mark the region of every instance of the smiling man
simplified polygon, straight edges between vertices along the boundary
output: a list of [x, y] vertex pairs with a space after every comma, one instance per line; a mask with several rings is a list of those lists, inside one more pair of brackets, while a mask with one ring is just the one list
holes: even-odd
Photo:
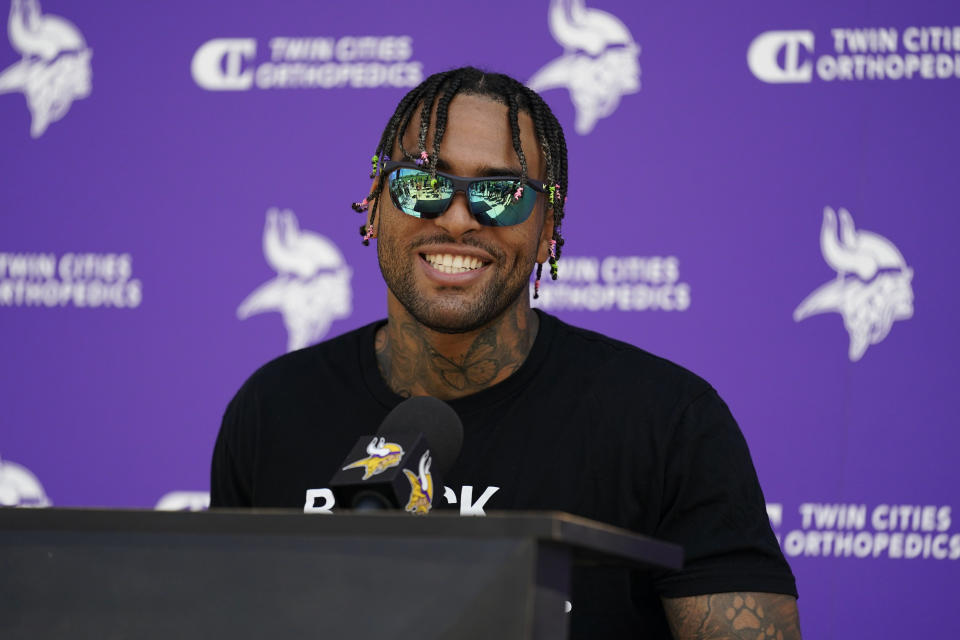
[[[533, 264], [548, 261], [554, 224], [543, 197], [546, 192], [541, 182], [520, 176], [540, 176], [545, 168], [530, 115], [484, 96], [463, 92], [443, 102], [447, 122], [439, 141], [435, 128], [428, 128], [423, 149], [440, 147], [440, 152], [386, 163], [371, 195], [382, 214], [363, 227], [377, 242], [380, 267], [388, 287], [388, 322], [377, 331], [377, 363], [388, 385], [401, 396], [429, 395], [448, 400], [479, 391], [505, 379], [523, 363], [537, 334], [538, 316], [530, 309], [528, 290]], [[402, 152], [399, 139], [392, 150], [393, 157], [403, 156], [408, 148], [418, 148], [416, 131], [408, 126]], [[520, 164], [508, 118], [515, 120], [526, 171]], [[455, 189], [458, 176], [475, 176], [483, 180], [463, 182], [463, 193]], [[422, 120], [418, 112], [412, 113], [413, 120]], [[379, 199], [385, 188], [390, 198]]]
[[530, 307], [529, 280], [533, 271], [538, 282], [545, 262], [554, 278], [563, 243], [560, 231], [567, 189], [566, 150], [562, 129], [540, 96], [507, 76], [464, 68], [433, 75], [403, 98], [382, 134], [374, 158], [372, 192], [353, 208], [366, 213], [363, 242], [376, 241], [380, 267], [388, 287], [387, 319], [275, 360], [250, 377], [227, 408], [213, 457], [212, 506], [301, 507], [312, 489], [323, 488], [357, 438], [373, 432], [389, 411], [406, 397], [428, 394], [448, 401], [464, 423], [464, 446], [447, 479], [446, 498], [464, 513], [482, 514], [484, 509], [561, 510], [683, 545], [686, 567], [676, 572], [589, 568], [574, 573], [571, 620], [572, 638], [799, 638], [794, 580], [768, 524], [762, 493], [743, 437], [722, 400], [706, 382], [680, 367], [624, 343], [568, 325]]

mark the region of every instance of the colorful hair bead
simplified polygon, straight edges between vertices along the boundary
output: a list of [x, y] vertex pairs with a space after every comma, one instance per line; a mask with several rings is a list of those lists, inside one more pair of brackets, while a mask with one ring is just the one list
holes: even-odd
[[543, 265], [542, 263], [538, 263], [536, 269], [536, 276], [534, 286], [534, 293], [533, 298], [538, 300], [539, 296], [539, 291]]
[[363, 238], [362, 242], [365, 246], [369, 246], [369, 241], [372, 237], [373, 233], [373, 226], [369, 224], [366, 227], [366, 232]]
[[431, 188], [435, 190], [437, 189], [438, 182], [437, 178], [432, 178], [430, 181]]
[[426, 151], [424, 150], [425, 151], [421, 151], [419, 159], [417, 159], [416, 164], [421, 166], [427, 163], [429, 157]]
[[369, 206], [368, 198], [364, 198], [361, 202], [356, 202], [352, 204], [352, 208], [359, 213], [363, 212], [367, 210]]
[[550, 239], [549, 244], [550, 247], [549, 252], [551, 259], [552, 257], [555, 262], [556, 258], [556, 249], [557, 243], [555, 239]]
[[555, 186], [550, 186], [549, 189], [549, 201], [552, 206], [554, 203]]
[[523, 189], [524, 189], [523, 185], [519, 185], [514, 195], [514, 199], [515, 201], [519, 200], [523, 193]]

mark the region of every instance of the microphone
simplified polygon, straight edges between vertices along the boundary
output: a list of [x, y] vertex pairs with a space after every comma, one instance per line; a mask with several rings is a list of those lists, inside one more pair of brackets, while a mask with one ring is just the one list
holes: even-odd
[[388, 414], [375, 435], [360, 438], [329, 483], [337, 504], [357, 510], [380, 510], [397, 508], [422, 516], [431, 510], [436, 491], [443, 487], [442, 480], [458, 457], [463, 442], [463, 427], [457, 413], [446, 403], [434, 397], [418, 396], [403, 401]]

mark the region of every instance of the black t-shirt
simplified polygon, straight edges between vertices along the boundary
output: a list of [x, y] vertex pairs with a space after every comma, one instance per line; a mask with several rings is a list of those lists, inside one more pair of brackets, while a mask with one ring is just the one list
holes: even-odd
[[[724, 403], [705, 381], [677, 365], [622, 342], [568, 325], [540, 311], [537, 340], [523, 365], [507, 379], [481, 392], [449, 402], [464, 423], [464, 443], [459, 457], [444, 482], [462, 512], [497, 510], [558, 510], [593, 519], [684, 546], [685, 568], [681, 571], [646, 572], [607, 568], [585, 568], [574, 571], [571, 622], [571, 638], [671, 638], [659, 598], [737, 591], [756, 591], [796, 595], [794, 579], [768, 523], [764, 500], [744, 438]], [[391, 391], [378, 372], [373, 338], [382, 321], [271, 361], [251, 376], [227, 407], [213, 456], [211, 506], [304, 508], [308, 489], [324, 488], [358, 438], [375, 433], [387, 413], [404, 399]]]

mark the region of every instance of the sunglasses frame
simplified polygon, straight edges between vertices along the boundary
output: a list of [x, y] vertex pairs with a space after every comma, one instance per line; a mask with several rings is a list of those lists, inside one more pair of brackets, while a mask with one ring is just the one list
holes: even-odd
[[[457, 192], [463, 192], [467, 200], [469, 210], [469, 187], [477, 182], [494, 181], [510, 181], [516, 183], [520, 182], [520, 176], [498, 176], [464, 177], [437, 171], [436, 175], [449, 180], [453, 185], [453, 194], [444, 209], [434, 216], [427, 218], [419, 215], [419, 219], [434, 219], [440, 217], [448, 210], [453, 198]], [[389, 182], [391, 173], [398, 169], [413, 169], [424, 173], [429, 176], [430, 172], [414, 162], [394, 161], [389, 161], [383, 164], [382, 170], [387, 180], [386, 190], [390, 191]], [[528, 177], [525, 182], [538, 193], [547, 193], [546, 184]], [[396, 204], [391, 191], [391, 202], [399, 209], [400, 207]], [[529, 218], [529, 212], [524, 220], [515, 224], [521, 224]], [[516, 226], [514, 225], [484, 225], [488, 226]], [[479, 214], [470, 213], [476, 217]], [[402, 211], [407, 215], [415, 216]]]

